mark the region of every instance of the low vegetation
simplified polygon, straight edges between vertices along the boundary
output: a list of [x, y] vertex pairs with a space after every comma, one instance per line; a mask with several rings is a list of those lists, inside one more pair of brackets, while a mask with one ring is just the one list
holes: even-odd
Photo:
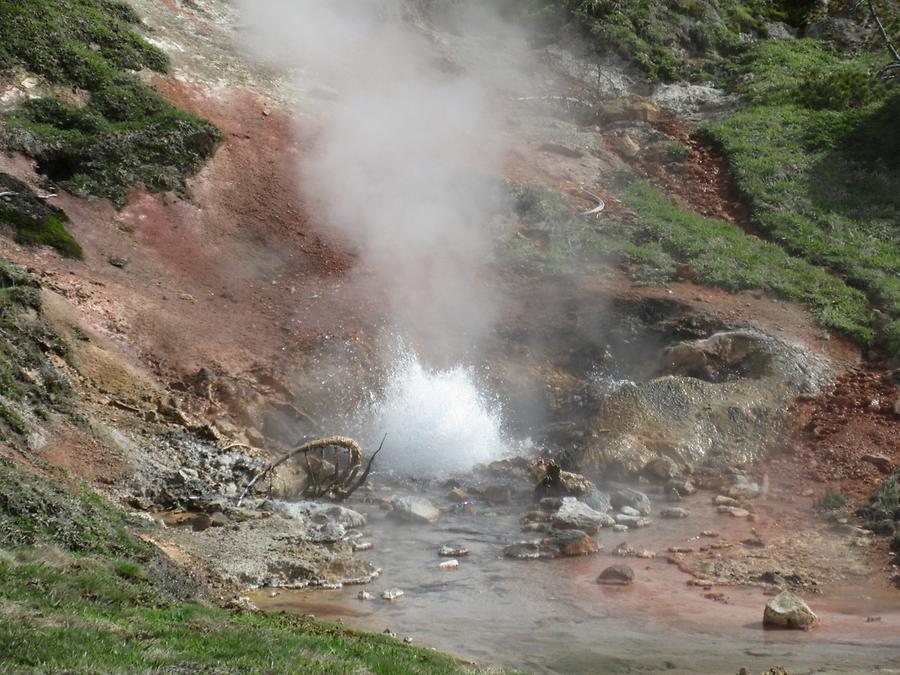
[[651, 185], [624, 173], [616, 189], [625, 206], [637, 213], [635, 217], [606, 216], [596, 219], [579, 216], [564, 198], [548, 190], [517, 184], [511, 187], [517, 213], [526, 227], [508, 242], [514, 260], [519, 263], [561, 271], [577, 261], [623, 264], [632, 276], [643, 283], [662, 283], [680, 276], [734, 291], [756, 289], [807, 304], [824, 326], [836, 329], [864, 341], [871, 338], [870, 313], [865, 295], [822, 269], [788, 253], [777, 245], [748, 235], [738, 225], [700, 215], [680, 207]]
[[839, 490], [830, 489], [815, 499], [813, 503], [813, 509], [821, 513], [827, 513], [846, 509], [850, 504], [849, 498]]
[[229, 611], [177, 598], [173, 580], [186, 575], [163, 561], [154, 549], [128, 533], [129, 519], [87, 489], [70, 493], [55, 482], [0, 459], [0, 672], [279, 672], [338, 673], [362, 671], [376, 673], [454, 673], [463, 670], [449, 657], [430, 650], [414, 648], [386, 636], [356, 632], [305, 617]]
[[[824, 267], [866, 294], [874, 310], [871, 320], [826, 317], [825, 325], [838, 327], [866, 344], [876, 337], [890, 353], [900, 353], [900, 192], [900, 134], [896, 133], [900, 112], [900, 86], [878, 81], [872, 73], [883, 60], [874, 55], [845, 59], [821, 42], [807, 41], [767, 42], [752, 48], [729, 72], [730, 89], [743, 97], [747, 107], [724, 121], [704, 129], [704, 134], [723, 151], [736, 185], [750, 209], [752, 223], [791, 254]], [[871, 321], [876, 331], [863, 327]]]
[[871, 495], [866, 505], [860, 509], [859, 514], [869, 526], [879, 534], [886, 535], [892, 535], [896, 533], [900, 524], [900, 471], [897, 471], [887, 478]]
[[175, 108], [135, 74], [142, 70], [165, 72], [169, 66], [166, 55], [134, 32], [141, 21], [128, 4], [116, 0], [37, 0], [0, 3], [0, 71], [12, 72], [17, 69], [40, 76], [54, 93], [28, 102], [18, 109], [4, 115], [4, 139], [7, 149], [21, 151], [37, 160], [39, 171], [75, 194], [104, 196], [123, 206], [128, 190], [141, 185], [152, 191], [184, 191], [186, 177], [195, 173], [212, 154], [222, 135], [214, 125]]
[[65, 343], [45, 327], [40, 318], [41, 299], [38, 285], [26, 271], [0, 258], [0, 442], [19, 443], [29, 430], [26, 418], [33, 415], [46, 417], [50, 410], [69, 412], [69, 397], [71, 387], [66, 377], [53, 364], [50, 356], [64, 357], [67, 351]]

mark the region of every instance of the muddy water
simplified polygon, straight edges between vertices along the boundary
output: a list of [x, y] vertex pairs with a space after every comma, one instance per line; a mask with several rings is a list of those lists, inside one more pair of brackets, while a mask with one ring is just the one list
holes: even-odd
[[[738, 541], [749, 536], [752, 524], [713, 513], [708, 494], [699, 494], [684, 503], [693, 516], [681, 521], [656, 520], [652, 527], [624, 534], [603, 531], [597, 536], [605, 550], [596, 556], [552, 561], [516, 561], [502, 558], [502, 545], [529, 537], [519, 532], [518, 518], [527, 505], [473, 515], [445, 512], [434, 526], [397, 525], [374, 505], [354, 505], [369, 515], [368, 537], [376, 547], [366, 554], [385, 572], [366, 588], [376, 599], [361, 602], [357, 597], [360, 587], [326, 590], [280, 591], [273, 599], [265, 589], [254, 594], [254, 601], [264, 609], [307, 613], [354, 627], [412, 637], [415, 644], [431, 646], [474, 661], [533, 672], [645, 672], [649, 671], [735, 673], [741, 666], [759, 672], [780, 664], [792, 672], [900, 672], [900, 605], [897, 595], [885, 595], [873, 580], [858, 579], [809, 601], [822, 620], [822, 626], [809, 633], [764, 630], [760, 619], [767, 598], [762, 588], [715, 588], [727, 596], [727, 604], [704, 597], [709, 592], [686, 584], [690, 577], [666, 561], [668, 546], [700, 547], [717, 540], [699, 537], [701, 530], [718, 531], [721, 540]], [[595, 584], [597, 574], [613, 563], [626, 563], [635, 570], [634, 586], [610, 587]], [[447, 542], [461, 542], [471, 550], [455, 571], [439, 571], [437, 549]], [[656, 559], [622, 559], [609, 552], [625, 539], [637, 550], [649, 549], [659, 553]], [[404, 598], [390, 603], [380, 598], [382, 590], [396, 587], [405, 590]], [[879, 615], [880, 621], [866, 623], [866, 616]]]

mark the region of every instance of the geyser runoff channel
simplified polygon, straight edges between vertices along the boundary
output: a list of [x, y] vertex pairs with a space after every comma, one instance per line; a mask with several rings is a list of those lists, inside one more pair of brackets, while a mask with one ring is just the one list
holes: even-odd
[[439, 477], [471, 470], [476, 464], [492, 461], [509, 453], [501, 428], [501, 406], [499, 402], [490, 400], [481, 393], [469, 368], [459, 365], [447, 370], [430, 370], [423, 366], [416, 354], [406, 353], [398, 358], [388, 377], [384, 392], [372, 405], [372, 428], [387, 434], [382, 465], [402, 474], [424, 477]]

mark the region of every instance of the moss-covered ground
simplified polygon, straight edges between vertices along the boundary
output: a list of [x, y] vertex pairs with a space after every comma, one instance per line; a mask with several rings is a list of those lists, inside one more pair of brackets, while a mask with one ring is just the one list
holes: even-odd
[[[167, 72], [169, 65], [166, 55], [139, 35], [140, 19], [128, 4], [114, 0], [31, 0], [0, 3], [0, 70], [22, 69], [74, 94], [68, 97], [50, 96], [29, 101], [20, 108], [4, 115], [4, 146], [36, 158], [39, 171], [75, 194], [105, 196], [121, 207], [130, 189], [142, 185], [151, 191], [184, 191], [186, 177], [194, 174], [213, 153], [222, 135], [213, 124], [175, 108], [138, 77], [137, 71]], [[81, 106], [73, 103], [83, 93]]]

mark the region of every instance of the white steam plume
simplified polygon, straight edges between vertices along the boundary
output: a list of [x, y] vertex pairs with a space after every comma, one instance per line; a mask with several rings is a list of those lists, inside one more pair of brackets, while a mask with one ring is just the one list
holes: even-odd
[[[456, 364], [493, 326], [498, 303], [484, 281], [494, 237], [488, 225], [499, 204], [490, 177], [499, 175], [503, 154], [489, 106], [493, 74], [468, 62], [466, 69], [453, 65], [440, 50], [440, 41], [406, 0], [242, 0], [250, 45], [272, 61], [298, 70], [298, 89], [308, 89], [310, 77], [339, 93], [320, 118], [313, 150], [303, 160], [303, 188], [311, 209], [359, 251], [358, 281], [379, 290], [372, 297], [387, 297], [395, 334], [417, 352], [444, 366]], [[480, 398], [470, 371], [453, 367], [446, 370], [426, 370], [415, 360], [400, 358], [393, 368], [384, 397], [371, 410], [373, 422], [391, 433], [385, 452], [396, 468], [431, 474], [468, 468], [475, 462], [489, 460], [501, 451], [499, 416]], [[407, 438], [397, 430], [422, 429]]]

